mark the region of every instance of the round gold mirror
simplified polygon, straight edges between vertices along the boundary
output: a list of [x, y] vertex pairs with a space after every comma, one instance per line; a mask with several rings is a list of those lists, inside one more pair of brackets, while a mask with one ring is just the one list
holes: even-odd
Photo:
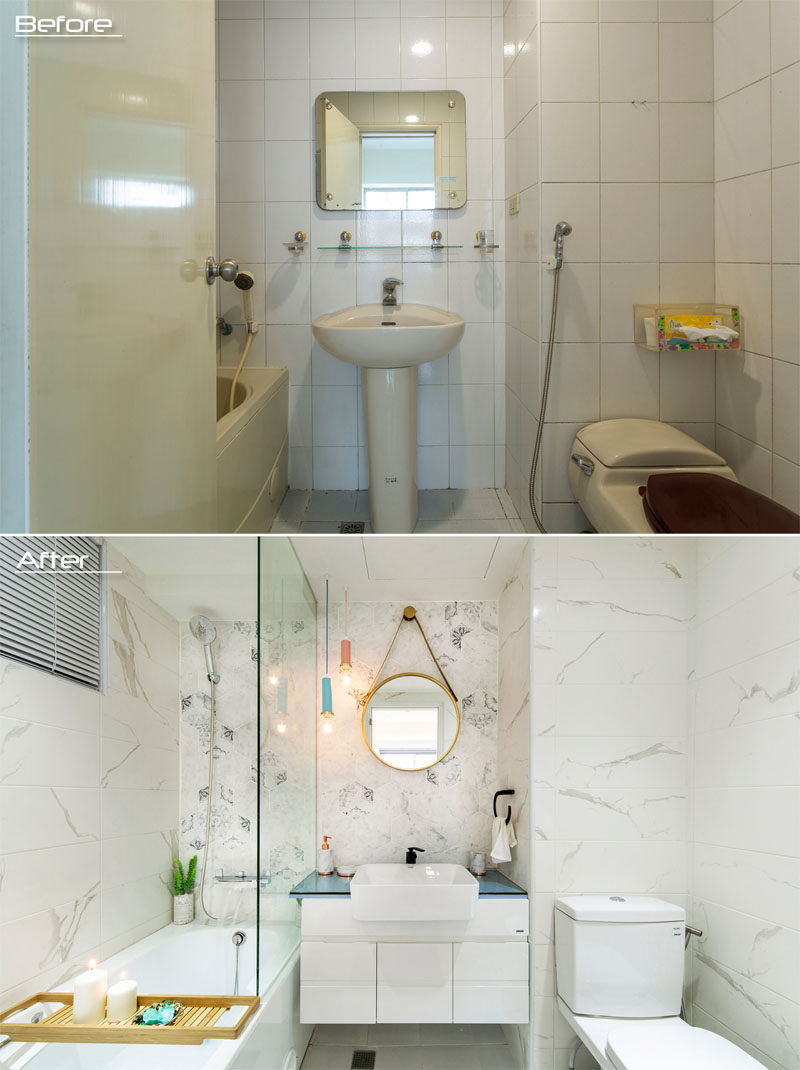
[[409, 771], [426, 769], [436, 764], [449, 753], [455, 743], [460, 728], [460, 717], [457, 704], [451, 692], [436, 679], [420, 673], [402, 673], [383, 679], [368, 695], [364, 704], [362, 726], [365, 741], [372, 752], [380, 761], [394, 769]]

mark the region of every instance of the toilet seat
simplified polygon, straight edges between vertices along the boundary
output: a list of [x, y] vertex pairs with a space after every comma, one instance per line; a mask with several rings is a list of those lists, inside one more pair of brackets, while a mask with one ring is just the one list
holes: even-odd
[[749, 488], [711, 473], [664, 472], [650, 476], [641, 490], [645, 515], [654, 532], [680, 534], [729, 534], [750, 533], [795, 534], [800, 532], [800, 517], [775, 501]]
[[682, 1070], [763, 1070], [763, 1065], [722, 1036], [701, 1028], [690, 1026], [680, 1019], [672, 1019], [661, 1023], [652, 1021], [645, 1024], [618, 1025], [609, 1032], [606, 1047], [606, 1054], [614, 1070], [674, 1070], [678, 1067]]
[[763, 1065], [726, 1039], [707, 1030], [692, 1026], [679, 1017], [641, 1019], [635, 1020], [574, 1014], [558, 994], [557, 1005], [561, 1014], [599, 1064], [602, 1070], [716, 1070], [764, 1070]]

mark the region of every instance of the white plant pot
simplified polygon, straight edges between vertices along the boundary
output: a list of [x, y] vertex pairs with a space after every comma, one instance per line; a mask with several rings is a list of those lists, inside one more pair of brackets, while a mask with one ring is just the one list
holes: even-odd
[[187, 893], [181, 895], [173, 896], [173, 922], [177, 925], [187, 924], [193, 921], [194, 917], [194, 897], [193, 893]]

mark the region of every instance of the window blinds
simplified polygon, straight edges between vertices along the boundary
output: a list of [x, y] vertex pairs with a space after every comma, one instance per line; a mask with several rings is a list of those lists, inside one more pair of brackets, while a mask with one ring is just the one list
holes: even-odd
[[[0, 654], [100, 690], [102, 677], [102, 603], [101, 546], [91, 538], [59, 536], [0, 537]], [[63, 554], [84, 558], [80, 566], [61, 567], [60, 559]], [[53, 568], [52, 558], [46, 558], [40, 568], [41, 554], [58, 554]]]

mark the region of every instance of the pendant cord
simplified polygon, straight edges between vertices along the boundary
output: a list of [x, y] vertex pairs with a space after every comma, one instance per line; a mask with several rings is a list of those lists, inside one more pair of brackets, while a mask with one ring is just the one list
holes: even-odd
[[329, 625], [329, 582], [326, 578], [326, 671], [325, 675], [328, 676], [329, 674], [328, 639]]

